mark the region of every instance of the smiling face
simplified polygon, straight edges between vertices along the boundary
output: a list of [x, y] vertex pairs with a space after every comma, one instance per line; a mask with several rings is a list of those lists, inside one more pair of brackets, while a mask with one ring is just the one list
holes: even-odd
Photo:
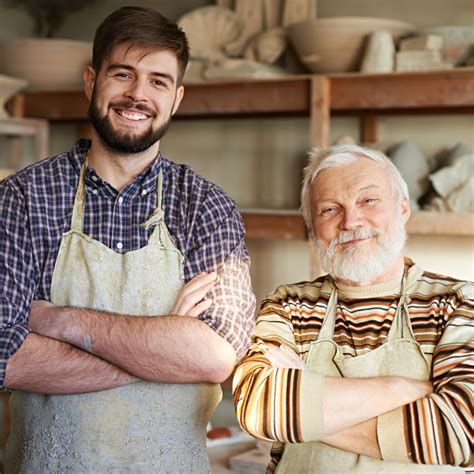
[[397, 275], [403, 268], [403, 257], [401, 253], [405, 239], [404, 226], [410, 214], [406, 198], [400, 202], [395, 198], [393, 188], [384, 166], [368, 158], [359, 157], [353, 163], [321, 170], [312, 183], [312, 221], [313, 231], [322, 265], [335, 279], [357, 284], [371, 284], [385, 281]]
[[89, 115], [92, 123], [103, 144], [109, 149], [128, 154], [143, 152], [158, 143], [167, 130], [172, 116], [180, 104], [184, 91], [183, 87], [177, 85], [178, 63], [175, 55], [169, 50], [150, 51], [137, 47], [131, 47], [125, 43], [118, 46], [113, 50], [109, 58], [104, 61], [98, 73], [89, 67], [85, 72], [86, 94], [90, 101]]

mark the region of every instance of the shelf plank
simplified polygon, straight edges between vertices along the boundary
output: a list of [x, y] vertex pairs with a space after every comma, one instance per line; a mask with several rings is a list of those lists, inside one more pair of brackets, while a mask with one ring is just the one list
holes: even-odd
[[[242, 209], [241, 213], [246, 227], [246, 238], [264, 240], [302, 240], [307, 239], [307, 231], [301, 214], [296, 210], [279, 211], [258, 209]], [[474, 214], [470, 213], [427, 212], [423, 211], [413, 213], [407, 225], [407, 231], [411, 235], [455, 236], [474, 237]]]
[[300, 213], [296, 210], [280, 211], [247, 209], [240, 211], [245, 224], [247, 238], [262, 240], [305, 240], [307, 236], [306, 226]]
[[310, 80], [306, 77], [293, 76], [282, 80], [267, 80], [217, 83], [193, 84], [185, 86], [185, 94], [181, 105], [176, 115], [178, 117], [229, 116], [282, 114], [309, 114], [310, 94]]
[[474, 110], [474, 68], [460, 68], [442, 71], [380, 74], [359, 74], [355, 73], [347, 74], [329, 75], [331, 82], [331, 108], [334, 112], [341, 111], [357, 111], [365, 110], [394, 112], [415, 109], [422, 109], [440, 112], [464, 109], [468, 111]]
[[433, 212], [422, 211], [422, 212], [413, 213], [408, 222], [407, 227], [408, 233], [414, 235], [428, 235], [451, 236], [474, 236], [474, 213], [465, 213]]
[[[453, 70], [434, 72], [371, 74], [352, 73], [327, 75], [330, 83], [330, 108], [332, 114], [359, 114], [370, 111], [380, 114], [387, 113], [458, 113], [474, 111], [474, 68], [458, 68]], [[316, 76], [300, 75], [271, 80], [259, 80], [196, 84], [186, 85], [184, 99], [176, 116], [184, 118], [211, 117], [232, 117], [257, 115], [310, 115], [311, 93], [311, 80]], [[71, 121], [86, 120], [88, 105], [83, 90], [59, 92], [24, 92], [11, 101], [10, 107], [18, 117], [22, 113], [23, 117], [43, 118], [53, 121]]]

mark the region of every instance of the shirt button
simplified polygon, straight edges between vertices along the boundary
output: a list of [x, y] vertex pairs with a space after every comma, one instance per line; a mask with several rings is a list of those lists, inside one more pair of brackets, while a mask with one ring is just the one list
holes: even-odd
[[119, 204], [122, 204], [123, 202], [123, 198], [121, 195], [118, 199]]
[[116, 245], [116, 247], [119, 251], [120, 250], [123, 248], [123, 244], [122, 242], [118, 242]]
[[94, 195], [98, 195], [98, 190], [97, 189], [93, 189], [92, 192]]
[[97, 182], [98, 179], [97, 176], [93, 175], [92, 178], [93, 181], [96, 182]]
[[143, 189], [141, 193], [143, 197], [144, 196], [146, 195], [148, 191], [145, 189]]

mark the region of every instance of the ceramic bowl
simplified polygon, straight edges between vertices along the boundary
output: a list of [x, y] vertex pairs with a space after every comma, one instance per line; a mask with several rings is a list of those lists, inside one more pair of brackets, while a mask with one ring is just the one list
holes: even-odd
[[288, 34], [291, 42], [300, 59], [311, 72], [321, 73], [330, 72], [347, 72], [359, 70], [366, 39], [370, 33], [381, 30], [389, 31], [395, 40], [413, 32], [415, 27], [407, 23], [390, 19], [363, 17], [327, 17], [307, 20], [288, 26]]
[[9, 98], [11, 97], [19, 91], [27, 86], [27, 81], [20, 79], [1, 74], [0, 75], [0, 119], [5, 119], [9, 117], [5, 109], [5, 105]]
[[0, 71], [12, 76], [22, 78], [28, 81], [30, 90], [40, 91], [57, 90], [71, 90], [83, 88], [83, 73], [85, 66], [91, 61], [92, 46], [90, 42], [57, 39], [21, 38], [22, 39], [6, 40], [0, 46]]

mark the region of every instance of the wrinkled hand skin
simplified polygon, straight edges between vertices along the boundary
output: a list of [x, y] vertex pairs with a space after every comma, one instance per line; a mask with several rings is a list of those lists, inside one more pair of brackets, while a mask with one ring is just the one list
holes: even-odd
[[44, 300], [35, 300], [32, 304], [28, 321], [30, 329], [34, 332], [41, 335], [53, 338], [57, 338], [54, 322], [54, 316], [60, 310], [56, 306], [49, 302]]

